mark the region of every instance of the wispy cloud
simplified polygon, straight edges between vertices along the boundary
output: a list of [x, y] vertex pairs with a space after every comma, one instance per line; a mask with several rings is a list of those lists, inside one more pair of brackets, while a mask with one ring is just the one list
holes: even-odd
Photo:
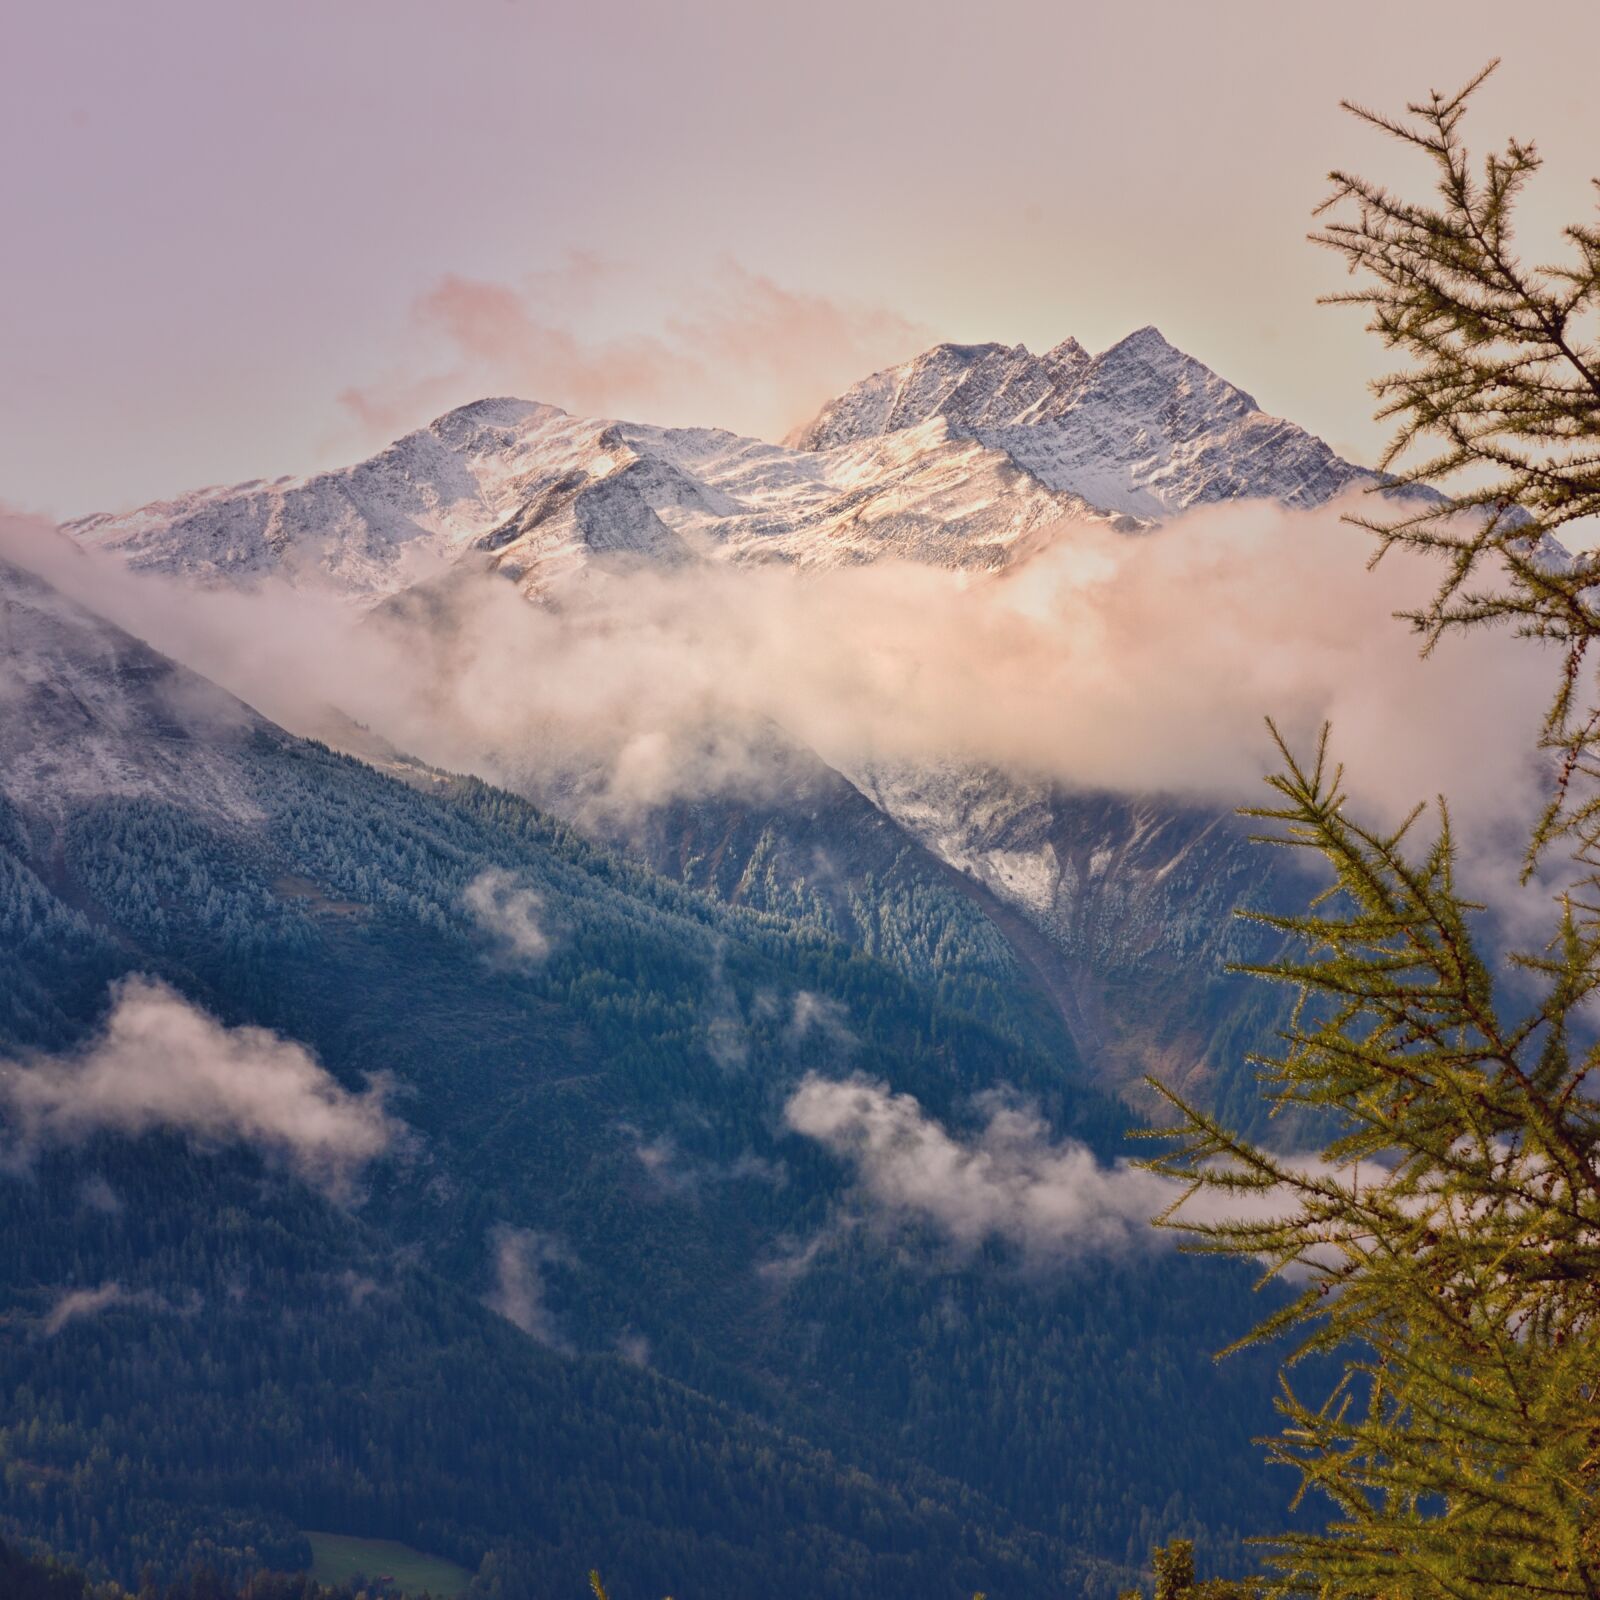
[[412, 305], [413, 348], [434, 354], [435, 364], [424, 370], [404, 370], [344, 391], [338, 398], [369, 446], [426, 423], [442, 410], [488, 394], [508, 394], [558, 405], [577, 414], [724, 427], [758, 437], [778, 438], [863, 374], [907, 358], [929, 342], [929, 331], [884, 308], [854, 304], [787, 286], [729, 260], [706, 281], [684, 289], [657, 329], [627, 333], [591, 331], [596, 322], [615, 321], [608, 300], [635, 285], [636, 273], [588, 252], [574, 252], [562, 266], [511, 284], [448, 273]]
[[651, 1342], [647, 1336], [636, 1332], [625, 1332], [617, 1337], [615, 1342], [619, 1355], [631, 1365], [641, 1368], [649, 1367], [651, 1360]]
[[570, 1261], [570, 1255], [557, 1239], [536, 1230], [501, 1225], [491, 1230], [490, 1239], [494, 1283], [484, 1302], [488, 1308], [540, 1343], [562, 1351], [570, 1348], [545, 1300], [544, 1269], [550, 1264]]
[[503, 952], [521, 961], [539, 961], [549, 954], [550, 940], [541, 921], [542, 897], [515, 874], [502, 868], [490, 867], [476, 875], [463, 892], [463, 902], [476, 924], [494, 939]]
[[108, 1308], [128, 1302], [129, 1295], [117, 1281], [107, 1281], [95, 1287], [69, 1290], [60, 1294], [42, 1320], [41, 1330], [47, 1337], [55, 1335], [71, 1321], [95, 1317]]
[[78, 1190], [79, 1201], [85, 1208], [105, 1216], [116, 1217], [124, 1211], [124, 1203], [102, 1174], [93, 1174], [80, 1183]]
[[0, 1063], [0, 1098], [13, 1128], [12, 1161], [25, 1161], [41, 1146], [75, 1143], [103, 1131], [134, 1136], [165, 1129], [205, 1144], [248, 1144], [333, 1196], [346, 1194], [361, 1168], [396, 1145], [404, 1130], [385, 1108], [381, 1082], [358, 1094], [345, 1089], [299, 1044], [257, 1027], [228, 1028], [149, 977], [133, 977], [116, 985], [111, 1013], [101, 1033], [77, 1053]]
[[724, 943], [720, 937], [713, 948], [710, 966], [709, 994], [704, 1009], [704, 1034], [707, 1051], [719, 1067], [726, 1072], [741, 1071], [748, 1065], [750, 1048], [749, 1030], [737, 995], [727, 978], [724, 963]]
[[788, 1169], [782, 1161], [774, 1161], [747, 1149], [730, 1161], [705, 1160], [685, 1154], [670, 1133], [660, 1133], [647, 1140], [634, 1126], [623, 1124], [623, 1132], [631, 1137], [634, 1157], [658, 1189], [665, 1193], [682, 1197], [693, 1197], [704, 1189], [731, 1183], [755, 1182], [782, 1189], [788, 1182]]
[[95, 1286], [67, 1289], [58, 1294], [39, 1323], [39, 1332], [46, 1338], [53, 1337], [70, 1324], [92, 1319], [115, 1308], [137, 1308], [150, 1313], [192, 1315], [203, 1304], [198, 1294], [191, 1290], [186, 1305], [180, 1307], [154, 1291], [129, 1289], [117, 1280], [107, 1280]]
[[791, 1043], [798, 1043], [814, 1032], [846, 1052], [854, 1048], [860, 1042], [848, 1025], [846, 1007], [836, 999], [805, 990], [798, 990], [793, 997], [791, 1019], [787, 1033]]

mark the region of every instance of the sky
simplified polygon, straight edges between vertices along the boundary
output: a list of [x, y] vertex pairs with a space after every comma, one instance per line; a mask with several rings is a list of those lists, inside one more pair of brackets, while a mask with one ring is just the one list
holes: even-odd
[[1344, 282], [1339, 262], [1303, 237], [1334, 165], [1415, 184], [1421, 168], [1338, 109], [1341, 96], [1392, 109], [1504, 57], [1468, 127], [1479, 146], [1532, 135], [1548, 159], [1528, 207], [1528, 253], [1549, 254], [1560, 222], [1589, 215], [1600, 158], [1600, 7], [1545, 0], [1521, 24], [1504, 4], [1152, 0], [755, 4], [748, 0], [614, 0], [602, 7], [528, 0], [305, 0], [220, 4], [213, 0], [37, 0], [4, 8], [0, 105], [0, 501], [56, 518], [130, 506], [196, 486], [339, 465], [479, 394], [509, 391], [574, 409], [780, 436], [837, 388], [941, 339], [1053, 345], [1070, 334], [1097, 350], [1145, 323], [1356, 460], [1373, 460], [1381, 442], [1364, 385], [1385, 363], [1355, 314], [1314, 305]]

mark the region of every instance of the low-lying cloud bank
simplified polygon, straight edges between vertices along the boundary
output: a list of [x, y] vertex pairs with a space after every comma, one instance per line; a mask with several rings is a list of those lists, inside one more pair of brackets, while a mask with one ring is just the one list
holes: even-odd
[[329, 703], [414, 755], [532, 793], [582, 820], [604, 823], [674, 799], [793, 790], [796, 745], [847, 772], [888, 764], [968, 763], [1083, 788], [1182, 795], [1227, 804], [1252, 799], [1271, 755], [1261, 724], [1268, 713], [1302, 744], [1331, 719], [1354, 797], [1392, 818], [1441, 790], [1455, 801], [1465, 835], [1490, 839], [1537, 809], [1534, 738], [1558, 662], [1537, 644], [1486, 631], [1447, 640], [1427, 662], [1393, 612], [1432, 591], [1434, 566], [1401, 555], [1368, 572], [1369, 539], [1338, 521], [1339, 506], [1303, 513], [1250, 502], [1197, 510], [1144, 537], [1066, 522], [1038, 556], [991, 577], [893, 563], [834, 570], [699, 565], [677, 570], [594, 571], [537, 606], [499, 578], [468, 577], [403, 613], [354, 618], [344, 606], [269, 586], [251, 594], [207, 592], [126, 574], [34, 530], [17, 554], [80, 598], [298, 731], [323, 732]]
[[362, 1167], [399, 1143], [403, 1127], [386, 1112], [381, 1082], [356, 1095], [342, 1087], [303, 1046], [258, 1027], [227, 1028], [159, 982], [136, 976], [118, 984], [112, 1011], [102, 1033], [76, 1054], [0, 1062], [0, 1108], [9, 1127], [9, 1159], [22, 1163], [43, 1146], [72, 1144], [104, 1131], [136, 1136], [159, 1129], [175, 1132], [206, 1144], [247, 1144], [332, 1196], [345, 1195]]

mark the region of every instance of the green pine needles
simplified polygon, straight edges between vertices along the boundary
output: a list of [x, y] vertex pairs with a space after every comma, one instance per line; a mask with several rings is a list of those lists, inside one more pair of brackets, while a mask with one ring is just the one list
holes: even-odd
[[[1545, 740], [1560, 749], [1550, 809], [1533, 834], [1530, 859], [1559, 838], [1571, 843], [1582, 880], [1558, 905], [1548, 947], [1504, 960], [1485, 941], [1482, 916], [1457, 887], [1458, 853], [1445, 803], [1387, 832], [1352, 816], [1324, 739], [1307, 760], [1282, 743], [1271, 803], [1250, 810], [1268, 843], [1317, 856], [1332, 880], [1303, 915], [1250, 914], [1283, 936], [1283, 957], [1249, 972], [1295, 989], [1300, 1000], [1276, 1052], [1256, 1058], [1267, 1093], [1280, 1107], [1318, 1110], [1335, 1133], [1315, 1155], [1285, 1155], [1248, 1140], [1165, 1089], [1182, 1122], [1150, 1167], [1188, 1186], [1163, 1223], [1187, 1231], [1187, 1248], [1255, 1259], [1299, 1291], [1251, 1337], [1294, 1336], [1279, 1403], [1285, 1426], [1267, 1447], [1334, 1510], [1325, 1530], [1270, 1541], [1278, 1592], [1386, 1600], [1600, 1595], [1600, 1054], [1596, 1041], [1600, 916], [1595, 909], [1600, 703], [1583, 658], [1600, 622], [1592, 558], [1565, 559], [1546, 536], [1600, 509], [1600, 353], [1584, 322], [1600, 300], [1600, 232], [1570, 227], [1577, 265], [1526, 271], [1511, 252], [1511, 205], [1537, 163], [1532, 147], [1513, 143], [1475, 178], [1458, 136], [1463, 108], [1485, 73], [1459, 94], [1411, 107], [1414, 123], [1357, 114], [1428, 152], [1440, 173], [1437, 205], [1413, 205], [1362, 179], [1337, 174], [1333, 207], [1355, 207], [1318, 237], [1343, 252], [1368, 285], [1343, 299], [1370, 307], [1373, 329], [1417, 364], [1377, 384], [1383, 414], [1401, 419], [1390, 464], [1428, 438], [1443, 448], [1398, 476], [1410, 486], [1440, 486], [1468, 468], [1491, 469], [1491, 481], [1360, 523], [1380, 539], [1442, 556], [1445, 574], [1431, 608], [1410, 617], [1430, 642], [1446, 629], [1503, 620], [1565, 647], [1565, 669]], [[1336, 1353], [1345, 1370], [1330, 1396], [1302, 1396], [1292, 1367], [1311, 1352]]]
[[1461, 91], [1411, 105], [1403, 121], [1345, 102], [1352, 114], [1426, 155], [1436, 174], [1435, 198], [1413, 203], [1370, 181], [1338, 170], [1319, 215], [1329, 220], [1312, 238], [1342, 255], [1363, 286], [1325, 301], [1365, 307], [1370, 331], [1412, 363], [1377, 380], [1378, 417], [1397, 424], [1381, 464], [1397, 486], [1432, 492], [1392, 515], [1352, 519], [1378, 537], [1376, 559], [1396, 544], [1442, 557], [1445, 573], [1431, 604], [1406, 616], [1431, 644], [1447, 629], [1506, 621], [1563, 649], [1566, 665], [1543, 733], [1563, 761], [1549, 811], [1534, 835], [1534, 852], [1567, 828], [1592, 847], [1600, 837], [1600, 800], [1591, 797], [1571, 811], [1575, 779], [1600, 777], [1600, 704], [1583, 669], [1588, 646], [1600, 629], [1600, 563], [1591, 556], [1567, 557], [1550, 540], [1569, 525], [1600, 514], [1600, 226], [1576, 223], [1563, 230], [1572, 260], [1530, 268], [1516, 254], [1513, 223], [1517, 201], [1541, 163], [1534, 144], [1511, 140], [1476, 170], [1459, 131], [1471, 97], [1499, 63], [1492, 63]]
[[1284, 770], [1270, 781], [1281, 802], [1249, 813], [1274, 824], [1271, 842], [1317, 853], [1333, 866], [1334, 882], [1301, 917], [1252, 913], [1288, 937], [1288, 953], [1256, 974], [1297, 987], [1301, 999], [1279, 1052], [1256, 1062], [1278, 1103], [1327, 1111], [1343, 1130], [1314, 1158], [1281, 1155], [1234, 1136], [1213, 1117], [1164, 1090], [1184, 1121], [1153, 1169], [1220, 1196], [1228, 1222], [1187, 1221], [1182, 1202], [1165, 1220], [1191, 1234], [1191, 1249], [1257, 1258], [1301, 1288], [1252, 1338], [1298, 1333], [1294, 1357], [1335, 1350], [1346, 1360], [1345, 1376], [1326, 1402], [1307, 1403], [1285, 1376], [1281, 1404], [1287, 1426], [1268, 1448], [1338, 1509], [1327, 1532], [1280, 1540], [1276, 1559], [1290, 1589], [1330, 1596], [1600, 1595], [1600, 1107], [1593, 1097], [1596, 1053], [1575, 1047], [1576, 1014], [1600, 985], [1599, 945], [1568, 912], [1552, 950], [1520, 961], [1539, 993], [1510, 1016], [1454, 883], [1455, 850], [1445, 810], [1426, 845], [1409, 848], [1420, 812], [1394, 833], [1372, 832], [1350, 818], [1324, 748], [1305, 766], [1284, 748]]

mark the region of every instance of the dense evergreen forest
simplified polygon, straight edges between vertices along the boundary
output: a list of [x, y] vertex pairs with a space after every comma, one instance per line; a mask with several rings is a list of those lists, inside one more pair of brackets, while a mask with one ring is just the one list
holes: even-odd
[[[96, 1033], [119, 977], [149, 974], [229, 1025], [257, 1024], [303, 1044], [347, 1087], [381, 1071], [406, 1139], [337, 1197], [246, 1148], [154, 1131], [9, 1152], [0, 1194], [4, 1231], [0, 1525], [124, 1583], [208, 1563], [228, 1576], [305, 1564], [305, 1527], [402, 1540], [459, 1562], [505, 1599], [573, 1593], [599, 1551], [619, 1591], [734, 1597], [784, 1582], [814, 1596], [1113, 1593], [1155, 1539], [1195, 1533], [1212, 1561], [1238, 1560], [1241, 1535], [1282, 1520], [1287, 1495], [1249, 1443], [1271, 1416], [1268, 1362], [1210, 1358], [1259, 1313], [1246, 1268], [1222, 1270], [1157, 1249], [1040, 1269], [997, 1241], [964, 1255], [927, 1229], [879, 1226], [853, 1202], [848, 1168], [783, 1125], [783, 1104], [805, 1072], [862, 1073], [912, 1095], [956, 1132], [975, 1125], [974, 1095], [998, 1087], [1036, 1103], [1052, 1129], [1115, 1156], [1131, 1114], [1086, 1081], [1066, 1031], [968, 900], [920, 882], [875, 887], [876, 950], [843, 941], [817, 908], [728, 905], [586, 843], [521, 800], [470, 781], [415, 774], [410, 784], [261, 724], [225, 753], [252, 813], [243, 821], [173, 798], [95, 798], [55, 815], [0, 806], [0, 1042], [11, 1059], [72, 1049]], [[523, 959], [472, 912], [466, 889], [489, 868], [531, 897], [547, 949]], [[509, 1318], [497, 1293], [497, 1250], [521, 1248], [532, 1303]]]
[[[379, 1600], [387, 1591], [386, 1585], [370, 1583], [323, 1585], [305, 1576], [262, 1571], [232, 1582], [207, 1567], [165, 1583], [148, 1572], [130, 1589], [109, 1580], [95, 1581], [84, 1572], [50, 1558], [30, 1555], [21, 1549], [0, 1540], [0, 1592], [9, 1600], [360, 1600]], [[426, 1593], [413, 1600], [428, 1600]]]

